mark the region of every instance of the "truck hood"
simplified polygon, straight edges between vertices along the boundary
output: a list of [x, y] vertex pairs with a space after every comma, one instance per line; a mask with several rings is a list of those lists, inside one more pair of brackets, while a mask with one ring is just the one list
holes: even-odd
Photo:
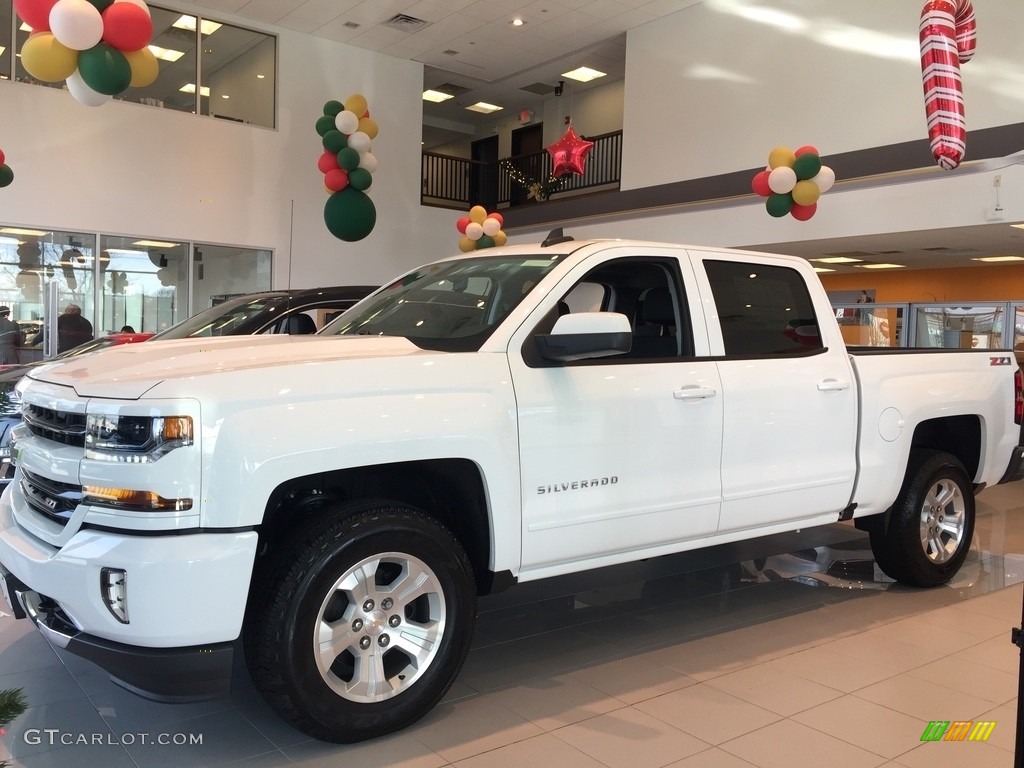
[[308, 336], [266, 335], [153, 341], [117, 346], [37, 367], [25, 374], [32, 379], [73, 388], [79, 396], [118, 399], [138, 399], [155, 386], [169, 379], [183, 379], [215, 373], [289, 364], [438, 353], [422, 350], [403, 337], [357, 336]]

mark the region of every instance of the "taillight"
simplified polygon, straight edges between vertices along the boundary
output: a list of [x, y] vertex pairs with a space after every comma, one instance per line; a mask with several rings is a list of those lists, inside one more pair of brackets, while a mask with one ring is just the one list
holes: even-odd
[[1015, 399], [1014, 416], [1016, 424], [1021, 425], [1024, 420], [1024, 373], [1019, 367], [1015, 372], [1014, 378], [1015, 384]]

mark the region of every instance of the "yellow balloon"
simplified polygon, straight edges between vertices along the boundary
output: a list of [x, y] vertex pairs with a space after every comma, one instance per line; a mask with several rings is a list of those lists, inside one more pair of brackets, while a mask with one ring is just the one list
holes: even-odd
[[21, 60], [27, 72], [33, 77], [43, 82], [56, 82], [64, 80], [76, 71], [78, 63], [78, 52], [59, 43], [51, 32], [34, 32], [22, 45]]
[[147, 46], [137, 51], [129, 52], [122, 52], [130, 65], [131, 73], [130, 87], [145, 87], [155, 82], [159, 74], [159, 63], [156, 57]]
[[377, 123], [371, 118], [365, 117], [358, 120], [358, 130], [366, 134], [371, 140], [376, 138], [378, 131]]
[[507, 234], [503, 230], [499, 230], [492, 238], [496, 246], [504, 246], [507, 242]]
[[368, 104], [366, 98], [360, 94], [356, 93], [351, 95], [345, 99], [344, 104], [345, 110], [352, 112], [359, 118], [362, 118], [366, 113], [368, 109]]
[[465, 252], [469, 252], [475, 250], [477, 245], [475, 241], [471, 240], [469, 237], [464, 235], [459, 240], [459, 245], [460, 251]]
[[769, 160], [769, 168], [774, 169], [780, 167], [791, 167], [796, 159], [794, 151], [786, 147], [777, 147], [770, 151]]
[[471, 221], [480, 224], [484, 222], [487, 217], [487, 210], [482, 206], [476, 205], [471, 208], [469, 212], [469, 217]]
[[806, 206], [815, 204], [819, 200], [820, 194], [820, 189], [814, 181], [807, 180], [797, 182], [792, 191], [793, 200], [796, 204]]

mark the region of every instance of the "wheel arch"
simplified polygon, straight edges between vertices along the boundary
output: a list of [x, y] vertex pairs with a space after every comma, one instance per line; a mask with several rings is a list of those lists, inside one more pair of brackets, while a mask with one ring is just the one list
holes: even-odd
[[965, 414], [928, 419], [919, 423], [915, 429], [910, 448], [912, 453], [916, 450], [931, 450], [944, 452], [954, 456], [961, 462], [970, 478], [976, 478], [980, 467], [982, 448], [982, 425], [981, 418], [974, 414]]

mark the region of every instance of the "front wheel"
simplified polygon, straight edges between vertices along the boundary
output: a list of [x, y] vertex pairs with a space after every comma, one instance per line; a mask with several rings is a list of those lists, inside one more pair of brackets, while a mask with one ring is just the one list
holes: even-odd
[[343, 508], [312, 521], [296, 532], [263, 583], [266, 594], [253, 593], [244, 633], [247, 663], [256, 687], [279, 715], [307, 734], [326, 741], [355, 742], [401, 729], [426, 714], [448, 690], [468, 654], [475, 618], [475, 586], [469, 561], [461, 545], [444, 527], [413, 508], [383, 503]]
[[887, 575], [901, 582], [916, 586], [930, 587], [946, 583], [959, 571], [970, 549], [975, 520], [975, 502], [972, 484], [961, 462], [950, 454], [937, 451], [918, 451], [912, 453], [903, 487], [890, 511], [890, 519], [886, 531], [871, 532], [870, 541], [876, 562]]

